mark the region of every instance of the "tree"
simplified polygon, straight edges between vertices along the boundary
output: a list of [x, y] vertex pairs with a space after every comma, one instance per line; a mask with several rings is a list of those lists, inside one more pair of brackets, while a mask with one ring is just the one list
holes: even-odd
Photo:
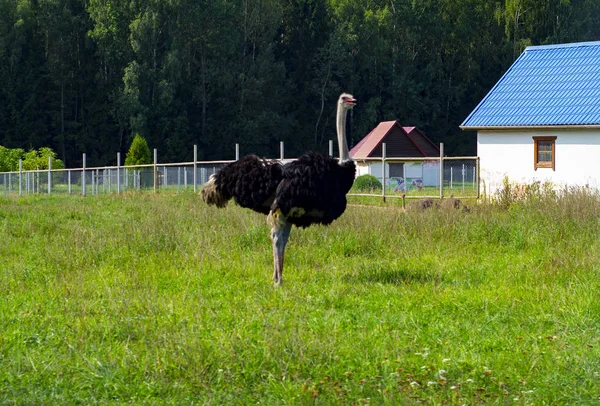
[[64, 169], [64, 164], [62, 160], [56, 158], [57, 154], [50, 148], [46, 147], [43, 147], [38, 150], [32, 149], [23, 155], [23, 169], [26, 170], [49, 169], [48, 168], [49, 159], [51, 158], [52, 165], [52, 169]]
[[126, 166], [135, 165], [147, 164], [151, 163], [151, 154], [147, 142], [144, 137], [140, 136], [139, 134], [135, 134], [135, 135], [129, 150], [126, 155], [125, 164]]
[[19, 160], [24, 156], [24, 150], [20, 149], [21, 148], [11, 149], [7, 148], [0, 145], [0, 172], [4, 172], [15, 171], [19, 170]]
[[448, 154], [474, 154], [475, 134], [463, 133], [458, 126], [527, 45], [597, 40], [600, 36], [600, 0], [591, 0], [231, 0], [0, 0], [0, 143], [8, 148], [54, 148], [65, 163], [81, 163], [81, 152], [86, 152], [89, 166], [112, 163], [115, 151], [125, 152], [131, 140], [127, 134], [138, 133], [161, 150], [161, 156], [170, 161], [189, 159], [191, 145], [198, 145], [199, 159], [221, 159], [233, 156], [233, 143], [239, 143], [243, 152], [276, 157], [279, 139], [286, 142], [286, 156], [298, 155], [308, 149], [326, 150], [327, 140], [335, 137], [335, 100], [342, 90], [353, 94], [361, 101], [349, 119], [349, 144], [355, 144], [380, 121], [397, 119], [406, 125], [419, 126], [434, 142], [445, 142]]

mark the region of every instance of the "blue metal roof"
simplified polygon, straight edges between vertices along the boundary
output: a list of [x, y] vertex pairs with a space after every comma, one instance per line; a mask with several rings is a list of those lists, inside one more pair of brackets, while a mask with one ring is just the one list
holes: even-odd
[[460, 126], [466, 129], [488, 127], [561, 126], [600, 125], [600, 41], [528, 47]]

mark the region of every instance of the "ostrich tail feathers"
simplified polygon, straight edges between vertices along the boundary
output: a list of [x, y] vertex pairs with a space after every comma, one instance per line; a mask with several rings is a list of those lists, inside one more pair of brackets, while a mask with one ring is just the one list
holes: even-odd
[[214, 205], [220, 208], [226, 207], [229, 199], [219, 192], [216, 186], [216, 179], [215, 175], [211, 175], [209, 179], [203, 186], [200, 192], [201, 199], [209, 205]]

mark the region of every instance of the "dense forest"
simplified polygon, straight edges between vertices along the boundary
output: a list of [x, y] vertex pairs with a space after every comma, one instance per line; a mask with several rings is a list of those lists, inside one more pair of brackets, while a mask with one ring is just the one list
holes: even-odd
[[135, 132], [145, 137], [150, 147], [159, 149], [161, 162], [192, 160], [191, 145], [198, 144], [200, 159], [233, 158], [235, 142], [240, 144], [242, 152], [278, 157], [278, 140], [286, 142], [286, 155], [293, 156], [309, 149], [327, 150], [327, 141], [335, 136], [335, 102], [341, 90], [353, 93], [359, 102], [349, 119], [349, 144], [354, 145], [380, 121], [398, 119], [403, 125], [420, 127], [433, 141], [446, 143], [447, 154], [462, 155], [475, 153], [475, 134], [462, 132], [458, 126], [527, 45], [600, 40], [600, 0], [119, 0], [0, 0], [0, 145], [10, 148], [52, 147], [67, 166], [80, 165], [82, 151], [87, 153], [89, 165], [114, 164], [116, 151], [126, 152]]

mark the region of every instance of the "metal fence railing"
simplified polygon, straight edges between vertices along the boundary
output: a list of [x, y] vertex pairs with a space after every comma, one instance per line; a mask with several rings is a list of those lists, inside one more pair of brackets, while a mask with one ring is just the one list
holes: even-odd
[[150, 190], [167, 189], [180, 191], [189, 190], [194, 190], [207, 181], [210, 175], [215, 173], [229, 161], [215, 161], [210, 162], [184, 163], [149, 165], [141, 165], [122, 167], [99, 167], [46, 170], [35, 170], [0, 173], [0, 195], [24, 195], [50, 193], [93, 195], [109, 193], [117, 193], [134, 190]]
[[[0, 196], [61, 193], [66, 194], [95, 195], [136, 190], [169, 190], [180, 191], [191, 190], [196, 191], [215, 173], [232, 160], [210, 161], [197, 161], [177, 163], [158, 163], [155, 149], [153, 164], [126, 166], [120, 165], [120, 154], [116, 166], [98, 167], [86, 167], [86, 157], [83, 153], [83, 168], [22, 170], [10, 172], [0, 172]], [[385, 143], [382, 157], [357, 160], [357, 175], [369, 174], [374, 176], [380, 181], [380, 187], [365, 189], [358, 188], [358, 181], [348, 195], [361, 196], [379, 196], [383, 198], [413, 197], [417, 198], [468, 197], [478, 198], [480, 194], [479, 189], [479, 161], [477, 157], [444, 157], [442, 152], [439, 157], [413, 158], [385, 157]], [[291, 161], [283, 157], [283, 144], [281, 144], [281, 155], [279, 160], [284, 163]], [[236, 159], [239, 159], [239, 147], [236, 145]], [[193, 156], [197, 156], [195, 147]]]
[[366, 188], [356, 181], [349, 194], [356, 196], [379, 196], [384, 199], [408, 197], [423, 198], [466, 197], [478, 198], [480, 194], [479, 185], [479, 159], [475, 157], [443, 157], [443, 144], [441, 144], [441, 152], [439, 157], [424, 157], [410, 158], [386, 157], [385, 142], [382, 148], [382, 157], [368, 158], [357, 160], [357, 175], [371, 175], [378, 179], [378, 186]]
[[[79, 168], [59, 169], [51, 169], [51, 158], [48, 164], [49, 169], [23, 170], [22, 160], [19, 164], [20, 171], [6, 172], [0, 172], [0, 196], [60, 193], [66, 194], [95, 195], [109, 193], [117, 193], [134, 190], [154, 190], [167, 189], [180, 191], [187, 190], [197, 191], [199, 187], [226, 164], [234, 160], [208, 161], [197, 161], [177, 163], [158, 163], [156, 150], [154, 150], [154, 164], [124, 166], [120, 165], [120, 154], [117, 154], [117, 166], [86, 167], [86, 154], [83, 154], [83, 166]], [[239, 149], [236, 145], [236, 159], [239, 158]], [[197, 157], [197, 149], [194, 145], [194, 157]]]

